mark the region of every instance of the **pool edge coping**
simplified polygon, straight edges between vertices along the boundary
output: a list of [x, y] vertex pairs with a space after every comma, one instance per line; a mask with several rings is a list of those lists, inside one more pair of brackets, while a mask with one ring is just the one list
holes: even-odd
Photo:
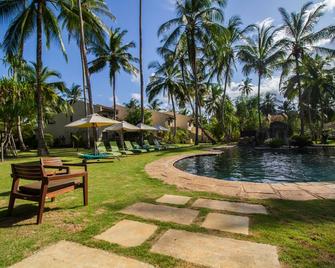
[[212, 149], [208, 149], [202, 153], [182, 154], [161, 158], [150, 163], [145, 166], [145, 171], [150, 177], [158, 179], [168, 184], [177, 186], [179, 188], [195, 191], [216, 193], [220, 195], [244, 199], [277, 199], [301, 201], [320, 199], [335, 199], [335, 182], [316, 182], [294, 183], [259, 183], [253, 182], [231, 181], [223, 180], [210, 177], [195, 175], [181, 170], [175, 167], [175, 163], [181, 160], [197, 156], [212, 155], [222, 154], [222, 151]]

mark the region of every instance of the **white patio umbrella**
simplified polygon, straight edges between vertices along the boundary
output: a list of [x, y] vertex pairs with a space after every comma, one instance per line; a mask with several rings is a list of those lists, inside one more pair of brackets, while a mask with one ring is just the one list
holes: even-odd
[[124, 132], [139, 132], [140, 130], [140, 128], [125, 121], [121, 121], [123, 122], [114, 125], [105, 129], [104, 128], [104, 132], [118, 132], [120, 136], [122, 147], [123, 151], [125, 149], [124, 146]]
[[155, 127], [157, 131], [162, 132], [167, 132], [170, 130], [160, 125], [156, 125]]
[[158, 130], [154, 127], [141, 123], [137, 124], [137, 127], [142, 131], [156, 131]]
[[[120, 123], [119, 121], [108, 118], [101, 116], [98, 114], [91, 114], [93, 115], [89, 115], [86, 117], [73, 122], [65, 126], [65, 127], [70, 128], [97, 128], [101, 127], [110, 126], [114, 124]], [[97, 150], [96, 151], [96, 147], [94, 144], [94, 154], [96, 154]]]

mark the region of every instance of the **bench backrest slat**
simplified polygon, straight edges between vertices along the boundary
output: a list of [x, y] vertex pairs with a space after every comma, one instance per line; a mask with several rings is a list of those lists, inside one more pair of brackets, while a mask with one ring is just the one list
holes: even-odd
[[63, 163], [61, 159], [57, 157], [44, 157], [46, 158], [41, 158], [41, 165], [44, 166], [63, 166]]
[[27, 165], [13, 164], [11, 165], [12, 169], [12, 173], [13, 177], [30, 180], [42, 180], [44, 176], [44, 172], [43, 168], [39, 165]]

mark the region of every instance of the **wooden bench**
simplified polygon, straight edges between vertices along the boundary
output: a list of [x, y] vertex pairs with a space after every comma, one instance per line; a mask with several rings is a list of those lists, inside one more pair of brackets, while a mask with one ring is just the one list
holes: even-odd
[[[37, 220], [37, 224], [41, 224], [46, 199], [51, 197], [52, 201], [57, 196], [74, 190], [78, 188], [83, 188], [83, 195], [84, 205], [88, 206], [88, 177], [87, 166], [84, 164], [65, 164], [58, 158], [42, 158], [39, 165], [12, 164], [12, 175], [13, 180], [8, 209], [8, 214], [11, 215], [15, 204], [15, 199], [21, 199], [39, 202]], [[24, 185], [20, 185], [20, 179], [35, 181], [34, 183]], [[84, 170], [76, 170], [74, 171], [70, 170], [70, 166], [84, 167]]]

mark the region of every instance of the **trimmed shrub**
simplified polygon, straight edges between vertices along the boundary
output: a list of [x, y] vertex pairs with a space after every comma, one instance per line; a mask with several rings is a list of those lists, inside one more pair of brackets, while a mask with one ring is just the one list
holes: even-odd
[[300, 148], [307, 146], [309, 146], [313, 145], [312, 139], [308, 136], [307, 136], [293, 135], [290, 140], [290, 144], [293, 146], [296, 146]]
[[285, 143], [282, 139], [275, 138], [272, 138], [268, 139], [263, 143], [271, 147], [272, 148], [278, 148], [286, 144]]

